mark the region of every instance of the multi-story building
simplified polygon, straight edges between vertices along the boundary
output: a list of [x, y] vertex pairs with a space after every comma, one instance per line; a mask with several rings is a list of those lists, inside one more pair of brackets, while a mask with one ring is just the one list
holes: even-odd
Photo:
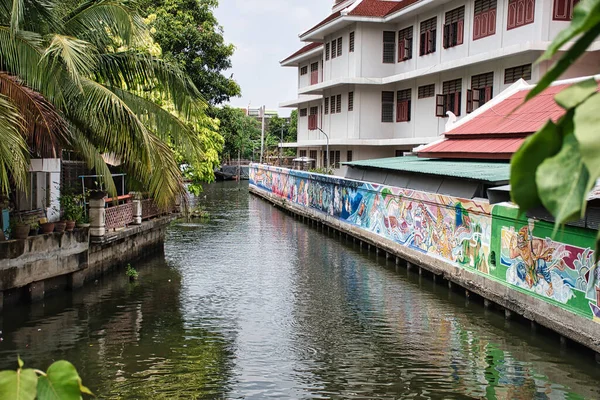
[[[465, 116], [521, 78], [534, 84], [551, 65], [550, 61], [535, 63], [557, 34], [570, 23], [576, 0], [335, 0], [331, 15], [300, 35], [300, 40], [310, 43], [282, 61], [280, 65], [298, 68], [298, 99], [281, 103], [281, 107], [298, 107], [298, 142], [284, 145], [298, 148], [298, 155], [317, 159], [317, 165], [324, 165], [327, 134], [329, 138], [330, 160], [338, 175], [346, 173], [340, 162], [401, 155], [417, 146], [437, 140], [444, 131], [447, 121]], [[587, 52], [562, 78], [596, 74], [600, 72], [600, 42], [594, 42]]]

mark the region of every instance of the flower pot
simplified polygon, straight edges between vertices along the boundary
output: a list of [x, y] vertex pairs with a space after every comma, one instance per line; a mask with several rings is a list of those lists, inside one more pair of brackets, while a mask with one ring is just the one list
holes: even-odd
[[102, 190], [90, 190], [89, 193], [89, 197], [90, 199], [99, 200], [104, 198], [107, 194], [107, 192]]
[[30, 229], [30, 225], [26, 224], [17, 224], [15, 228], [14, 237], [16, 239], [25, 239], [28, 237]]
[[66, 221], [66, 231], [73, 231], [74, 228], [76, 223], [74, 222], [76, 221]]
[[51, 233], [54, 231], [55, 227], [55, 223], [51, 222], [47, 222], [45, 223], [41, 223], [40, 226], [41, 230], [43, 234]]
[[65, 231], [66, 227], [66, 221], [60, 221], [55, 223], [55, 231], [59, 233], [61, 233]]
[[31, 228], [29, 232], [29, 236], [37, 236], [39, 231], [39, 228], [35, 227], [37, 228]]
[[77, 223], [76, 226], [78, 228], [88, 228], [90, 227], [90, 223]]

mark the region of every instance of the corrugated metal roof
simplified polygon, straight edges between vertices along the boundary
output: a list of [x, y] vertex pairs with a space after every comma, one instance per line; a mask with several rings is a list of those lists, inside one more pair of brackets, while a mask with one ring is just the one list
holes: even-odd
[[512, 155], [520, 146], [525, 139], [525, 136], [513, 138], [477, 138], [469, 139], [449, 138], [441, 142], [427, 146], [426, 148], [418, 152], [419, 157], [456, 158], [474, 158], [497, 159], [510, 159]]
[[524, 100], [530, 90], [521, 90], [467, 122], [447, 132], [445, 136], [449, 138], [456, 135], [514, 135], [531, 134], [541, 128], [547, 120], [552, 119], [555, 123], [566, 112], [553, 100], [556, 94], [571, 84], [563, 84], [549, 87], [517, 110], [515, 110]]
[[413, 156], [397, 157], [357, 161], [343, 164], [355, 167], [375, 168], [392, 171], [400, 171], [440, 176], [444, 176], [490, 182], [501, 182], [508, 181], [510, 173], [510, 165], [505, 162], [489, 162], [457, 161], [434, 159], [420, 158]]

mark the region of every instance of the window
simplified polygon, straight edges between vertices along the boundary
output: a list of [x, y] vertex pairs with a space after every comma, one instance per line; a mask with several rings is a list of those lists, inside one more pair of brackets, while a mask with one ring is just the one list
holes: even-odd
[[475, 40], [494, 35], [496, 30], [496, 14], [497, 0], [476, 0], [474, 8], [473, 35], [473, 40]]
[[341, 113], [341, 94], [340, 94], [336, 96], [336, 113]]
[[309, 151], [310, 157], [310, 158], [316, 160], [317, 158], [317, 150], [311, 150]]
[[349, 37], [349, 52], [354, 52], [355, 46], [355, 32], [350, 32]]
[[396, 116], [396, 122], [406, 122], [410, 121], [411, 97], [411, 89], [406, 89], [404, 90], [397, 91]]
[[307, 109], [305, 108], [301, 109], [300, 108], [299, 115], [301, 117], [306, 117], [307, 115]]
[[535, 0], [508, 0], [508, 9], [507, 30], [517, 28], [534, 22], [535, 6]]
[[299, 150], [299, 157], [306, 157], [306, 150]]
[[462, 79], [456, 79], [454, 80], [443, 82], [443, 93], [436, 96], [436, 117], [447, 117], [446, 112], [450, 111], [451, 112], [458, 116], [460, 115], [461, 95]]
[[347, 150], [347, 162], [352, 162], [353, 160], [353, 153], [350, 149], [348, 152]]
[[486, 73], [472, 76], [471, 83], [471, 89], [467, 90], [467, 101], [466, 110], [468, 114], [492, 99], [493, 93], [493, 72]]
[[353, 100], [354, 94], [353, 92], [349, 92], [348, 95], [348, 111], [353, 111]]
[[432, 97], [435, 95], [435, 84], [428, 84], [430, 85], [426, 85], [418, 87], [418, 98], [421, 99]]
[[522, 78], [522, 79], [527, 80], [531, 80], [531, 64], [524, 65], [514, 67], [505, 69], [504, 84], [510, 84], [515, 82]]
[[577, 4], [580, 0], [554, 0], [553, 19], [559, 21], [571, 21], [573, 14], [573, 9]]
[[333, 59], [337, 57], [337, 40], [333, 40], [331, 43], [331, 58]]
[[338, 151], [330, 151], [329, 161], [331, 165], [333, 168], [338, 169], [340, 168], [340, 157], [341, 153], [338, 149]]
[[310, 84], [313, 85], [318, 83], [319, 79], [319, 66], [318, 62], [310, 64], [311, 70]]
[[342, 54], [342, 37], [341, 37], [337, 39], [337, 55], [339, 58]]
[[302, 67], [301, 67], [300, 71], [300, 75], [306, 75], [308, 72], [308, 66], [304, 66]]
[[464, 15], [465, 7], [463, 6], [447, 12], [445, 16], [444, 33], [443, 42], [444, 48], [448, 48], [463, 44], [464, 38]]
[[394, 95], [394, 91], [383, 91], [382, 95], [381, 122], [393, 122]]
[[325, 97], [324, 100], [324, 114], [328, 114], [329, 112], [329, 97]]
[[419, 53], [421, 56], [432, 53], [436, 51], [436, 34], [437, 16], [430, 19], [422, 22], [421, 21], [420, 30], [420, 51]]
[[309, 117], [308, 124], [308, 128], [309, 130], [313, 130], [317, 129], [318, 123], [318, 106], [314, 106], [316, 107], [310, 107]]
[[412, 58], [413, 31], [413, 27], [412, 26], [399, 31], [398, 38], [398, 63]]
[[392, 31], [383, 31], [383, 63], [395, 63], [395, 38], [396, 34]]
[[325, 59], [326, 61], [330, 59], [330, 44], [329, 42], [325, 44]]

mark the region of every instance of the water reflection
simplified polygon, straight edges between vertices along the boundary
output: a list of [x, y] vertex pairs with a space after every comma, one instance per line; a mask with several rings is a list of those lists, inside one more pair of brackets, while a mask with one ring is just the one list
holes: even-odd
[[102, 398], [442, 398], [600, 398], [599, 369], [584, 352], [562, 349], [557, 338], [534, 332], [520, 323], [507, 324], [499, 313], [487, 312], [476, 302], [465, 303], [464, 297], [400, 267], [397, 273], [393, 264], [346, 240], [301, 223], [259, 199], [249, 196], [244, 185], [229, 183], [209, 186], [202, 201], [211, 216], [207, 221], [177, 224], [169, 230], [164, 255], [138, 265], [140, 280], [130, 285], [124, 276], [111, 276], [78, 292], [49, 299], [44, 303], [10, 310], [2, 316], [1, 368], [12, 366], [18, 351], [28, 364], [45, 367], [55, 358], [73, 359], [88, 385]]

